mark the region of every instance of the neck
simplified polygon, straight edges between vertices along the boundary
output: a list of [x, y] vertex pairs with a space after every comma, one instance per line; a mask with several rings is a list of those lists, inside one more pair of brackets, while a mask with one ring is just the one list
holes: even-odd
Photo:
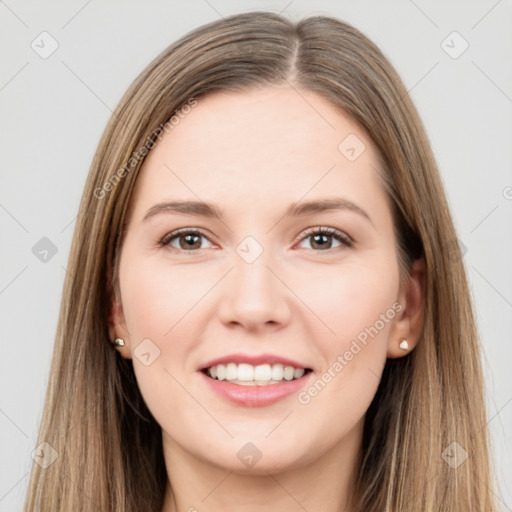
[[229, 469], [216, 466], [205, 460], [197, 458], [163, 434], [164, 454], [168, 478], [163, 512], [201, 512], [205, 510], [212, 512], [262, 512], [278, 510], [282, 512], [302, 512], [306, 510], [321, 510], [325, 512], [350, 512], [352, 491], [354, 488], [362, 437], [363, 420], [335, 446], [330, 447], [311, 462], [300, 466], [267, 471], [260, 467], [259, 474], [241, 474]]

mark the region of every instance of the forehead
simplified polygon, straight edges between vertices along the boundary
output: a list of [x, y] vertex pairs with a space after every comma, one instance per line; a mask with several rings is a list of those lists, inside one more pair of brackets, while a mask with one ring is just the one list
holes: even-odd
[[[184, 116], [169, 135], [168, 147], [173, 149], [182, 144], [194, 144], [195, 149], [202, 152], [209, 152], [214, 159], [221, 150], [238, 151], [245, 154], [252, 152], [259, 154], [268, 148], [280, 155], [292, 147], [303, 154], [312, 152], [338, 155], [338, 144], [343, 138], [351, 133], [357, 134], [361, 139], [365, 137], [362, 131], [348, 115], [325, 98], [311, 91], [285, 86], [276, 86], [255, 89], [244, 92], [218, 91], [197, 100], [197, 106]], [[243, 140], [243, 145], [233, 144]]]
[[148, 202], [170, 196], [191, 199], [213, 199], [220, 202], [241, 201], [251, 204], [282, 200], [288, 202], [297, 201], [303, 196], [338, 192], [364, 186], [366, 197], [378, 193], [375, 175], [379, 167], [379, 156], [370, 140], [356, 123], [345, 113], [325, 98], [313, 92], [286, 86], [261, 88], [245, 92], [218, 91], [197, 99], [197, 105], [180, 118], [180, 122], [155, 145], [146, 158], [141, 170], [133, 200], [144, 203], [141, 207], [148, 206]]

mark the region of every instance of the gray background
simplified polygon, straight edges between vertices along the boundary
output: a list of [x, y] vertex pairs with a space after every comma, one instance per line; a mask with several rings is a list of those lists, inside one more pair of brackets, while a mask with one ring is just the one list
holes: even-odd
[[[281, 12], [294, 19], [313, 14], [333, 15], [354, 24], [379, 45], [399, 71], [422, 116], [438, 160], [463, 248], [485, 354], [488, 409], [496, 471], [502, 485], [497, 494], [502, 511], [512, 511], [512, 337], [512, 143], [512, 4], [511, 0], [449, 1], [404, 0], [400, 1], [247, 1], [195, 0], [187, 2], [163, 2], [78, 0], [41, 3], [9, 0], [0, 2], [1, 43], [0, 90], [1, 167], [0, 222], [2, 242], [0, 290], [0, 511], [21, 510], [47, 383], [63, 283], [74, 224], [85, 179], [101, 133], [124, 90], [148, 62], [173, 41], [195, 27], [231, 14], [259, 9]], [[44, 236], [51, 240], [58, 252], [41, 262], [32, 249]], [[51, 38], [39, 35], [45, 30], [59, 43], [56, 52], [44, 59], [39, 53], [51, 49]], [[470, 47], [459, 55], [466, 41]]]

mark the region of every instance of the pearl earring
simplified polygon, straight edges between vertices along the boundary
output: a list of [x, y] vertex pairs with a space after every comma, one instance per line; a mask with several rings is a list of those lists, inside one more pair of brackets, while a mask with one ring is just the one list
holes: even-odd
[[119, 338], [117, 338], [111, 342], [115, 347], [116, 348], [124, 346], [125, 344], [124, 340]]
[[400, 341], [399, 346], [402, 350], [406, 351], [410, 348], [409, 347], [407, 340], [405, 338], [401, 338]]

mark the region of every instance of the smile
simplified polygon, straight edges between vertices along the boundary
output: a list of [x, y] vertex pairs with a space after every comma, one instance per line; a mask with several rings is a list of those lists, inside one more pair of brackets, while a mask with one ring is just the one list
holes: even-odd
[[288, 381], [300, 379], [304, 375], [312, 370], [305, 368], [299, 368], [292, 366], [280, 364], [261, 364], [256, 366], [246, 363], [239, 363], [232, 362], [225, 364], [218, 364], [202, 370], [208, 376], [213, 379], [243, 386], [262, 386], [273, 385]]

